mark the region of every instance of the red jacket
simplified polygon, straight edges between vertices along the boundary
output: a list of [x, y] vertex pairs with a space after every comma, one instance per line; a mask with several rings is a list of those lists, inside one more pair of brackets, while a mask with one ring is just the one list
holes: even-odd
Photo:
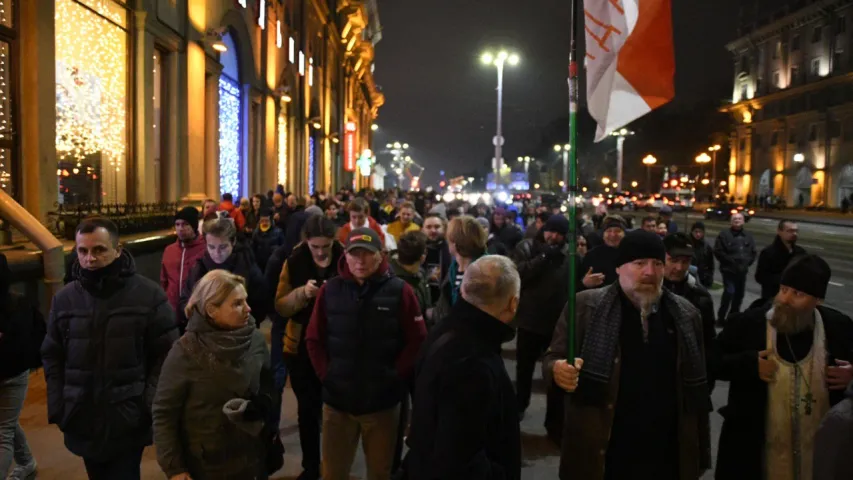
[[[377, 233], [384, 248], [385, 248], [385, 235], [379, 223], [368, 215], [368, 226]], [[346, 245], [349, 235], [353, 228], [351, 222], [348, 222], [338, 230], [338, 239], [342, 244]]]
[[199, 235], [194, 239], [185, 245], [179, 240], [165, 248], [163, 255], [160, 278], [160, 285], [166, 293], [169, 302], [173, 309], [177, 309], [181, 292], [184, 287], [191, 270], [199, 258], [203, 257], [206, 251], [206, 243], [203, 236]]
[[[424, 321], [416, 295], [410, 285], [404, 283], [399, 313], [399, 320], [403, 338], [403, 348], [396, 360], [396, 370], [400, 378], [405, 379], [409, 378], [413, 372], [414, 364], [422, 343], [426, 337], [426, 330]], [[323, 380], [326, 376], [329, 359], [326, 329], [328, 319], [326, 314], [324, 297], [326, 293], [326, 283], [318, 291], [313, 311], [306, 333], [306, 346], [313, 366], [318, 377]], [[339, 265], [340, 277], [346, 280], [355, 282], [349, 270], [345, 258], [341, 258]], [[383, 261], [375, 275], [386, 275], [390, 268], [387, 259]]]
[[246, 223], [246, 219], [241, 210], [234, 205], [232, 201], [222, 201], [219, 207], [219, 211], [227, 211], [233, 220], [238, 231], [242, 231], [245, 227]]

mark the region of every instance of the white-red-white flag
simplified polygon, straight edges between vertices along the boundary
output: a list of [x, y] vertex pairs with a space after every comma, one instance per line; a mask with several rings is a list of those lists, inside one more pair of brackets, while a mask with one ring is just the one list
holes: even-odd
[[674, 76], [675, 68], [671, 13], [671, 0], [584, 0], [584, 11], [586, 42], [587, 100], [589, 112], [598, 124], [595, 141], [603, 140], [610, 132], [623, 126], [668, 102], [674, 97]]

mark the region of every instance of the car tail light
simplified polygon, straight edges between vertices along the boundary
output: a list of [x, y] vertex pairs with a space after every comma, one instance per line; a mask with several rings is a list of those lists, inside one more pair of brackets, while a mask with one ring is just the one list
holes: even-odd
[[749, 215], [754, 215], [755, 213], [755, 211], [753, 210], [749, 210]]

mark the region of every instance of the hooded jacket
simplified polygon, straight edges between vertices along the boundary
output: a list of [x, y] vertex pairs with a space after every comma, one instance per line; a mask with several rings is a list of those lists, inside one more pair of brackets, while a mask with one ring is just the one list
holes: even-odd
[[179, 305], [176, 315], [180, 326], [186, 325], [188, 320], [184, 311], [196, 284], [210, 271], [218, 269], [224, 269], [231, 273], [242, 276], [246, 280], [247, 302], [252, 311], [252, 315], [260, 323], [264, 320], [271, 306], [271, 297], [267, 292], [266, 280], [263, 274], [253, 260], [253, 256], [241, 246], [235, 246], [231, 256], [221, 264], [216, 264], [207, 252], [202, 257], [198, 259], [189, 276], [186, 285], [180, 298]]
[[285, 235], [278, 227], [271, 225], [270, 229], [264, 232], [258, 227], [254, 232], [251, 241], [252, 250], [257, 264], [260, 270], [264, 271], [267, 263], [276, 249], [285, 244]]
[[700, 222], [696, 222], [691, 228], [690, 238], [694, 252], [691, 264], [697, 266], [697, 273], [701, 284], [707, 288], [712, 288], [714, 281], [714, 271], [715, 269], [713, 248], [704, 237], [699, 241], [692, 236], [692, 232], [697, 229], [701, 229], [704, 233], [705, 229], [704, 223]]
[[126, 250], [122, 250], [121, 256], [110, 265], [95, 272], [83, 271], [77, 261], [73, 266], [75, 279], [55, 295], [49, 317], [46, 336], [41, 350], [47, 387], [48, 422], [56, 424], [65, 435], [65, 446], [77, 456], [104, 461], [129, 450], [151, 444], [151, 405], [157, 386], [161, 366], [177, 335], [173, 311], [159, 285], [137, 273], [133, 259]]
[[206, 241], [202, 235], [198, 235], [189, 242], [182, 242], [178, 240], [164, 249], [160, 275], [160, 285], [166, 293], [169, 303], [173, 309], [177, 310], [182, 292], [193, 266], [206, 253]]
[[314, 368], [323, 385], [323, 402], [336, 410], [355, 415], [363, 415], [389, 409], [400, 403], [411, 375], [414, 361], [426, 334], [423, 319], [414, 292], [408, 284], [390, 274], [388, 263], [384, 260], [375, 274], [361, 285], [354, 279], [343, 257], [339, 267], [340, 275], [329, 280], [319, 289], [306, 337], [307, 349]]
[[263, 456], [258, 453], [264, 451], [263, 434], [253, 436], [223, 415], [223, 407], [229, 400], [237, 398], [251, 401], [243, 421], [264, 421], [270, 413], [273, 394], [269, 355], [263, 334], [255, 327], [253, 318], [245, 327], [234, 330], [222, 330], [216, 327], [197, 310], [189, 320], [186, 334], [176, 343], [163, 364], [160, 380], [153, 406], [154, 441], [159, 465], [168, 478], [184, 472], [197, 480], [230, 478], [255, 479], [264, 469]]
[[234, 220], [237, 230], [241, 232], [243, 231], [246, 225], [246, 220], [244, 216], [242, 211], [230, 201], [222, 201], [219, 206], [219, 210], [222, 211], [228, 212], [229, 216]]
[[848, 480], [853, 478], [853, 464], [850, 460], [850, 454], [853, 450], [853, 383], [851, 383], [845, 391], [845, 399], [833, 407], [824, 418], [814, 439], [814, 480]]

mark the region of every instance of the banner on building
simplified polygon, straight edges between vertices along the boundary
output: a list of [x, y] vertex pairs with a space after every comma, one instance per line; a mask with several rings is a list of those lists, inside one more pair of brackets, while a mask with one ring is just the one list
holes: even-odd
[[674, 79], [675, 67], [671, 12], [671, 0], [585, 0], [584, 21], [586, 40], [587, 101], [590, 114], [597, 121], [596, 141], [601, 141], [612, 131], [623, 126], [670, 101], [674, 96]]
[[357, 128], [355, 122], [347, 122], [345, 126], [344, 151], [344, 170], [348, 172], [353, 172], [356, 167], [356, 150], [355, 139]]

